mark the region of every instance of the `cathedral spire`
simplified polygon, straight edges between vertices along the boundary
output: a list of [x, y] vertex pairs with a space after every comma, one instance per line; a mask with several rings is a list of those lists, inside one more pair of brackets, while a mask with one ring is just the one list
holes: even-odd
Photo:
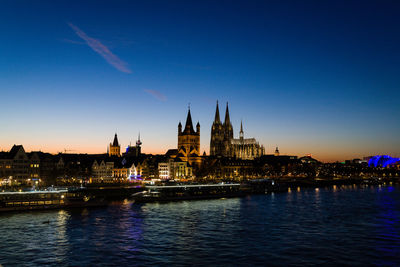
[[218, 100], [217, 102], [215, 116], [214, 124], [215, 123], [220, 123], [220, 118], [219, 111]]
[[229, 125], [230, 123], [229, 110], [228, 105], [228, 101], [226, 107], [225, 119], [224, 124]]

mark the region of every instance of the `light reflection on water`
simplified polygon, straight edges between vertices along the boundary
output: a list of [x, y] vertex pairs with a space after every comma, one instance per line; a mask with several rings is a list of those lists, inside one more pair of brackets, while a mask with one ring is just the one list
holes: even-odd
[[12, 213], [0, 215], [1, 238], [0, 247], [0, 264], [7, 266], [23, 265], [27, 266], [48, 265], [66, 266], [99, 265], [165, 265], [169, 264], [184, 265], [196, 264], [209, 265], [311, 265], [319, 264], [394, 265], [400, 264], [400, 189], [395, 186], [364, 186], [344, 185], [316, 189], [308, 188], [296, 188], [286, 193], [273, 193], [242, 198], [176, 202], [172, 203], [134, 204], [128, 201], [113, 203], [106, 208]]

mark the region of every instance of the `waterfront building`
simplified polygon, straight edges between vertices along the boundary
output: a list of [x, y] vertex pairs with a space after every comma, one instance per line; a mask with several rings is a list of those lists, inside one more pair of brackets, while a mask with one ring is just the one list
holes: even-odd
[[199, 121], [196, 126], [196, 131], [194, 130], [190, 111], [189, 107], [185, 127], [182, 131], [182, 125], [179, 121], [178, 128], [178, 148], [177, 146], [178, 151], [177, 158], [180, 158], [182, 161], [187, 162], [191, 165], [195, 165], [200, 166], [202, 161], [200, 154], [200, 126]]
[[55, 164], [56, 164], [55, 160], [55, 156], [49, 153], [45, 153], [40, 151], [35, 151], [37, 152], [33, 152], [30, 154], [36, 154], [39, 158], [39, 162], [36, 162], [36, 164], [39, 164], [39, 176], [45, 185], [55, 185], [56, 183], [56, 176], [57, 176]]
[[9, 154], [9, 152], [0, 152], [0, 175], [1, 185], [11, 185], [12, 181], [12, 176], [13, 172], [12, 167], [13, 160]]
[[104, 160], [94, 160], [93, 164], [92, 165], [92, 178], [91, 182], [94, 183], [111, 183], [114, 181], [113, 176], [114, 163], [113, 161], [109, 161], [105, 162]]
[[179, 159], [175, 159], [172, 163], [171, 161], [170, 169], [172, 174], [171, 177], [174, 180], [185, 180], [193, 178], [193, 167], [188, 163], [190, 162], [183, 161]]
[[39, 175], [39, 158], [35, 155], [31, 155], [31, 159], [25, 151], [22, 145], [14, 145], [9, 152], [0, 152], [0, 177], [3, 184], [14, 185], [32, 185], [40, 180]]
[[257, 142], [256, 138], [244, 138], [243, 124], [241, 124], [238, 140], [234, 138], [232, 123], [231, 124], [229, 113], [228, 102], [226, 108], [224, 123], [221, 123], [220, 119], [218, 101], [217, 103], [215, 115], [215, 118], [211, 128], [210, 153], [211, 156], [234, 157], [239, 159], [248, 160], [252, 160], [261, 156], [264, 155], [265, 151], [264, 147]]
[[120, 157], [120, 145], [118, 141], [117, 135], [116, 132], [114, 138], [113, 143], [110, 143], [108, 149], [108, 154], [111, 158], [111, 156], [115, 156]]
[[170, 178], [170, 164], [167, 162], [161, 162], [159, 163], [158, 164], [158, 169], [159, 179], [164, 180], [169, 180]]
[[28, 154], [29, 158], [29, 176], [28, 180], [34, 182], [35, 184], [39, 183], [40, 175], [40, 159], [37, 153], [36, 152], [32, 152]]
[[227, 179], [239, 181], [246, 179], [249, 179], [259, 177], [258, 169], [256, 167], [256, 162], [253, 160], [244, 160], [231, 157], [208, 157], [205, 161], [200, 172], [204, 178], [215, 180]]
[[138, 171], [136, 166], [134, 162], [133, 161], [129, 161], [124, 158], [121, 162], [116, 162], [116, 164], [113, 169], [113, 181], [116, 182], [127, 182], [132, 180], [136, 180], [138, 177]]

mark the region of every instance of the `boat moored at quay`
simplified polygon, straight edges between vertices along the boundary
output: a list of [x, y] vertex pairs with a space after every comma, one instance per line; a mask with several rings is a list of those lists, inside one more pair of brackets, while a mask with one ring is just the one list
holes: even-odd
[[147, 185], [143, 191], [138, 193], [132, 194], [132, 198], [136, 203], [158, 202], [175, 201], [186, 200], [207, 199], [216, 198], [239, 197], [246, 195], [242, 189], [241, 184], [235, 183], [229, 183], [227, 184], [221, 183], [217, 184], [193, 184], [171, 185], [162, 185], [158, 186], [154, 185]]
[[88, 194], [85, 188], [71, 188], [67, 189], [62, 189], [45, 191], [7, 192], [0, 192], [0, 212], [5, 211], [33, 210], [40, 209], [55, 209], [62, 208], [83, 207], [98, 206], [105, 205], [106, 203], [103, 198]]

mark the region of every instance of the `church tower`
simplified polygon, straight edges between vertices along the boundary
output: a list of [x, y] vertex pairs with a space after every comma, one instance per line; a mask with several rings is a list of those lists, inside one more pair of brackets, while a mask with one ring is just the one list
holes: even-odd
[[182, 132], [182, 125], [179, 121], [178, 128], [178, 153], [177, 157], [179, 157], [182, 161], [186, 161], [190, 163], [201, 164], [200, 149], [200, 126], [199, 121], [196, 126], [196, 132], [194, 129], [191, 116], [190, 109], [189, 107], [185, 127]]
[[278, 147], [276, 147], [276, 149], [274, 153], [274, 156], [279, 156], [280, 154]]
[[223, 126], [220, 120], [218, 101], [217, 102], [215, 116], [214, 122], [213, 122], [211, 130], [210, 151], [210, 155], [213, 156], [223, 156], [224, 154], [224, 144], [223, 146], [224, 135]]
[[115, 134], [113, 143], [111, 143], [109, 144], [108, 155], [111, 156], [116, 156], [120, 157], [120, 146], [118, 140], [116, 132]]

